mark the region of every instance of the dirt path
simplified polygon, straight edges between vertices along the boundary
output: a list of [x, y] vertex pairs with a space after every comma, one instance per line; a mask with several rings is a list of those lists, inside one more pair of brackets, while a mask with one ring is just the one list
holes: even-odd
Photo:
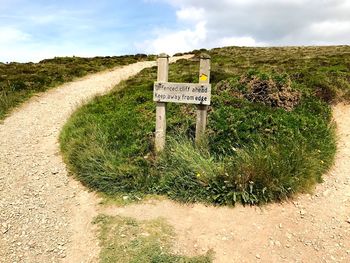
[[96, 262], [99, 250], [91, 221], [94, 216], [101, 212], [116, 215], [131, 216], [141, 219], [164, 217], [173, 225], [177, 233], [176, 252], [192, 255], [203, 253], [212, 248], [216, 253], [216, 262], [350, 262], [350, 106], [339, 105], [334, 108], [334, 117], [338, 125], [338, 151], [334, 168], [325, 178], [325, 182], [317, 186], [313, 195], [303, 195], [290, 202], [270, 205], [260, 208], [253, 207], [219, 208], [196, 205], [187, 206], [168, 201], [150, 201], [146, 203], [119, 208], [98, 206], [98, 199], [69, 177], [59, 153], [57, 138], [60, 129], [73, 110], [82, 100], [107, 91], [122, 79], [129, 77], [144, 68], [155, 64], [152, 62], [142, 62], [109, 72], [96, 74], [75, 82], [64, 85], [32, 99], [0, 124], [0, 262]]
[[192, 255], [203, 253], [209, 249], [213, 249], [216, 253], [216, 262], [318, 262], [350, 262], [350, 106], [338, 105], [334, 109], [334, 117], [338, 127], [338, 149], [335, 165], [328, 175], [324, 176], [325, 180], [323, 184], [318, 185], [312, 195], [303, 195], [292, 201], [281, 204], [272, 204], [262, 208], [237, 206], [236, 208], [219, 208], [196, 205], [187, 206], [168, 201], [150, 201], [146, 204], [134, 205], [123, 208], [109, 207], [102, 212], [112, 215], [130, 216], [140, 219], [151, 219], [164, 216], [175, 229], [178, 237], [174, 250], [182, 253]]
[[[14, 112], [0, 126], [0, 261], [5, 263], [14, 262], [75, 262], [95, 262], [99, 251], [90, 220], [97, 214], [95, 207], [98, 201], [94, 195], [87, 192], [80, 184], [69, 178], [60, 154], [57, 140], [60, 129], [74, 109], [82, 101], [109, 90], [120, 81], [134, 75], [144, 68], [154, 66], [156, 62], [141, 62], [132, 65], [126, 66], [110, 71], [91, 75], [80, 80], [64, 85], [33, 98]], [[170, 59], [174, 61], [180, 57]]]

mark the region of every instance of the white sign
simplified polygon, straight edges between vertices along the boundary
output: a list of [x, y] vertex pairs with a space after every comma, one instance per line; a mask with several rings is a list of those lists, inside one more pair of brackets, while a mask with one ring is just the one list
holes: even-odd
[[166, 102], [185, 103], [206, 105], [210, 105], [211, 93], [211, 84], [191, 83], [182, 83], [160, 82], [155, 82], [154, 87], [153, 100], [157, 102]]

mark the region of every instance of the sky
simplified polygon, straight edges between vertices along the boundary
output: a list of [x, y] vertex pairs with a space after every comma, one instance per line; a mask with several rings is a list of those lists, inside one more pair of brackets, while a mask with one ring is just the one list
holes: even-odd
[[230, 46], [333, 45], [350, 45], [350, 0], [128, 0], [0, 0], [0, 61], [36, 62], [46, 58], [58, 56], [109, 56], [140, 53], [157, 54], [165, 52], [171, 55], [177, 52], [183, 52], [195, 49]]

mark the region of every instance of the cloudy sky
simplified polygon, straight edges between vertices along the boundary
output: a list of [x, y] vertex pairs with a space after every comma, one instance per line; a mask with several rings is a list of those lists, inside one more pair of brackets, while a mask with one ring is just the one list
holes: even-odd
[[207, 48], [232, 45], [241, 46], [319, 45], [350, 44], [350, 0], [73, 0], [0, 0], [0, 61], [35, 61], [56, 56], [73, 56], [119, 55], [133, 53], [158, 53], [165, 52], [171, 54], [181, 51], [187, 51], [202, 47]]

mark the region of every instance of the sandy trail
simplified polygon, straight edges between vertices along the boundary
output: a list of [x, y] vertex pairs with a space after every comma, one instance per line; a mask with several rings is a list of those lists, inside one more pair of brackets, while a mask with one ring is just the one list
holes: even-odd
[[[98, 201], [96, 197], [67, 175], [66, 169], [59, 152], [58, 137], [61, 128], [75, 108], [84, 100], [91, 98], [97, 94], [104, 93], [108, 91], [122, 80], [126, 79], [147, 67], [155, 66], [156, 62], [140, 62], [134, 64], [91, 75], [76, 81], [66, 84], [42, 94], [34, 97], [15, 111], [0, 124], [0, 262], [73, 262], [96, 262], [99, 251], [98, 245], [91, 222], [93, 217], [97, 215], [96, 209]], [[173, 62], [181, 57], [169, 59]]]
[[216, 256], [215, 262], [346, 262], [350, 262], [350, 106], [340, 104], [334, 107], [334, 118], [337, 124], [338, 142], [338, 150], [335, 164], [329, 174], [324, 176], [324, 183], [317, 185], [312, 195], [302, 195], [289, 202], [268, 205], [261, 208], [238, 206], [234, 208], [220, 207], [208, 207], [199, 204], [193, 205], [183, 205], [170, 201], [150, 201], [144, 204], [138, 204], [121, 208], [109, 207], [100, 212], [112, 215], [130, 216], [140, 219], [153, 219], [159, 217], [166, 218], [169, 223], [174, 226], [177, 234], [177, 241], [175, 245], [176, 252], [192, 255], [200, 254], [210, 249], [214, 249]]

